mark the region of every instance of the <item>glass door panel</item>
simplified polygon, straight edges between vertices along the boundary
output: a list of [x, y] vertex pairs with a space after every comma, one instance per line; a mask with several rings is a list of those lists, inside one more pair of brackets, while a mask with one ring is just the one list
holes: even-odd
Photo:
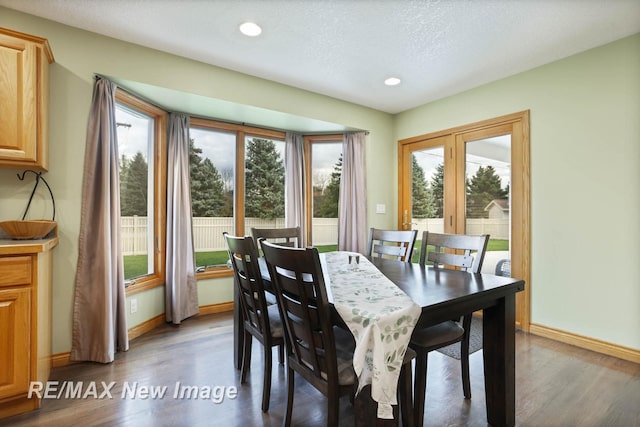
[[[398, 178], [398, 227], [403, 229], [416, 228], [421, 232], [425, 230], [436, 232], [464, 234], [490, 234], [490, 240], [481, 272], [495, 274], [501, 260], [508, 260], [510, 264], [509, 274], [527, 281], [526, 289], [516, 295], [516, 321], [523, 330], [528, 331], [530, 322], [530, 210], [529, 115], [526, 111], [432, 133], [398, 140], [399, 173]], [[429, 210], [429, 204], [420, 202], [426, 198], [420, 195], [429, 191], [436, 194], [436, 213], [433, 219], [421, 213]], [[440, 169], [438, 161], [426, 167], [426, 158], [438, 155], [444, 168]], [[444, 177], [442, 185], [438, 181], [439, 176]], [[439, 188], [443, 189], [441, 198], [437, 192]], [[420, 169], [424, 178], [420, 180]], [[417, 260], [417, 252], [412, 260]]]
[[432, 148], [411, 151], [411, 187], [410, 210], [403, 213], [403, 228], [419, 230], [412, 261], [419, 262], [422, 233], [427, 231], [443, 233], [445, 229], [444, 222], [444, 169], [444, 145]]
[[502, 260], [507, 260], [499, 265], [504, 265], [510, 258], [511, 217], [510, 213], [511, 187], [511, 135], [503, 135], [465, 142], [465, 209], [464, 234], [490, 234], [490, 239], [484, 261], [482, 271], [494, 274], [498, 263]]

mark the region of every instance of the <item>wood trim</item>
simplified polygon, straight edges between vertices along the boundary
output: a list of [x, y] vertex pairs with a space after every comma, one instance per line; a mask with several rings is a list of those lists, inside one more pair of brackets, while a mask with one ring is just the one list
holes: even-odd
[[286, 135], [285, 132], [281, 131], [257, 127], [218, 121], [209, 119], [192, 117], [190, 120], [190, 126], [200, 128], [215, 130], [220, 130], [232, 132], [242, 132], [247, 135], [273, 139], [284, 140]]
[[70, 352], [63, 352], [61, 353], [56, 353], [51, 356], [51, 364], [52, 368], [56, 368], [78, 363], [83, 363], [78, 361], [70, 361]]
[[530, 122], [529, 111], [523, 111], [519, 121], [513, 122], [512, 139], [512, 170], [520, 170], [517, 175], [512, 174], [512, 192], [516, 192], [521, 195], [517, 203], [512, 203], [512, 240], [511, 244], [512, 250], [511, 256], [512, 260], [512, 274], [526, 281], [525, 290], [516, 295], [516, 307], [517, 319], [521, 324], [521, 328], [525, 331], [529, 331], [531, 318], [531, 202], [530, 179]]
[[528, 119], [529, 110], [525, 110], [519, 112], [484, 120], [439, 131], [433, 132], [399, 140], [398, 144], [405, 144], [422, 141], [427, 139], [431, 139], [448, 135], [480, 130], [484, 128], [491, 127], [504, 123], [517, 122], [521, 120], [525, 115]]
[[50, 64], [55, 62], [55, 60], [51, 48], [47, 39], [37, 36], [33, 35], [2, 27], [0, 27], [0, 34], [4, 34], [9, 36], [18, 38], [34, 43], [42, 45], [48, 62]]
[[[165, 323], [165, 314], [163, 313], [140, 324], [128, 329], [129, 340], [136, 338], [148, 332]], [[234, 307], [234, 303], [232, 302], [227, 302], [202, 306], [199, 307], [199, 316], [233, 311]], [[82, 362], [70, 360], [70, 352], [64, 352], [60, 353], [54, 354], [51, 357], [51, 366], [54, 368], [66, 366], [68, 365]]]
[[151, 250], [154, 261], [154, 271], [150, 274], [135, 279], [124, 291], [127, 296], [135, 294], [156, 287], [164, 285], [165, 281], [166, 225], [166, 171], [167, 167], [166, 134], [168, 119], [168, 113], [160, 108], [124, 90], [117, 90], [115, 96], [116, 102], [146, 115], [153, 119], [154, 128], [153, 159], [149, 159], [149, 163], [153, 162], [154, 173], [153, 178], [153, 202], [154, 246]]
[[[445, 186], [444, 190], [445, 202], [443, 216], [446, 233], [464, 232], [464, 203], [466, 191], [464, 185], [464, 142], [502, 134], [511, 134], [511, 170], [519, 172], [512, 175], [512, 193], [520, 196], [512, 199], [511, 206], [511, 233], [512, 275], [526, 281], [525, 290], [516, 296], [516, 320], [524, 331], [529, 331], [531, 305], [530, 238], [531, 229], [530, 220], [531, 213], [530, 190], [530, 139], [529, 110], [515, 113], [431, 133], [404, 139], [398, 141], [398, 227], [402, 226], [403, 210], [410, 206], [411, 197], [410, 178], [405, 170], [413, 150], [420, 150], [436, 146], [443, 146], [445, 151], [444, 159], [445, 167]], [[464, 188], [455, 188], [456, 183]], [[452, 212], [456, 213], [452, 218]]]
[[202, 306], [199, 307], [199, 316], [219, 313], [228, 312], [234, 310], [234, 301], [229, 302], [221, 303]]
[[313, 231], [313, 190], [312, 149], [315, 144], [343, 142], [344, 138], [344, 134], [328, 134], [324, 135], [306, 135], [303, 137], [304, 163], [304, 201], [306, 214], [305, 215], [305, 234], [303, 239], [309, 246], [313, 240], [312, 229]]
[[162, 313], [152, 318], [151, 318], [144, 322], [128, 329], [128, 337], [130, 341], [150, 331], [166, 322], [165, 317], [165, 313]]
[[530, 333], [536, 335], [582, 348], [629, 361], [640, 364], [640, 350], [635, 349], [584, 336], [537, 324], [531, 322], [530, 327]]
[[313, 185], [311, 177], [312, 173], [311, 171], [312, 167], [312, 146], [313, 140], [310, 136], [306, 136], [303, 138], [304, 164], [304, 193], [305, 199], [304, 203], [305, 207], [305, 224], [303, 240], [306, 244], [310, 244], [312, 242], [313, 206]]

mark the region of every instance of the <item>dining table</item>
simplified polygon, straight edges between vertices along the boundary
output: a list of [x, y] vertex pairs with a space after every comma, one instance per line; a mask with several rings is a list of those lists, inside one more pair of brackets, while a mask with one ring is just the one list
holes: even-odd
[[[397, 287], [397, 294], [407, 295], [407, 304], [419, 308], [415, 327], [426, 327], [450, 320], [478, 311], [482, 311], [483, 329], [483, 355], [487, 422], [493, 426], [514, 426], [515, 421], [515, 294], [524, 290], [525, 282], [515, 278], [440, 268], [382, 258], [366, 258], [362, 256], [363, 270], [374, 268]], [[397, 425], [397, 418], [390, 420], [380, 416], [378, 402], [371, 398], [371, 386], [369, 383], [356, 398], [354, 402], [355, 425], [378, 426]], [[346, 260], [349, 252], [321, 253], [324, 276], [336, 278], [340, 271], [349, 271], [337, 262], [325, 262], [342, 256]], [[240, 310], [234, 310], [234, 363], [237, 369], [241, 365], [243, 338]], [[365, 297], [348, 302], [358, 305], [359, 311], [367, 311], [371, 298]], [[271, 281], [264, 260], [260, 260], [260, 268], [268, 292]], [[234, 291], [236, 307], [239, 302]]]

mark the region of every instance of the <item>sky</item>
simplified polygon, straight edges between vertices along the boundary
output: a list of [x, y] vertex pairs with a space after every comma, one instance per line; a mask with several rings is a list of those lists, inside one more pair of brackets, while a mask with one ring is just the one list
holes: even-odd
[[[150, 120], [144, 116], [135, 112], [118, 107], [116, 112], [119, 152], [119, 157], [125, 156], [131, 158], [138, 152], [142, 153], [145, 159], [148, 160], [147, 144], [150, 133]], [[202, 149], [202, 157], [209, 158], [221, 174], [227, 170], [233, 170], [235, 165], [235, 133], [192, 128], [189, 135], [194, 141], [196, 147]], [[325, 183], [333, 170], [341, 152], [341, 143], [314, 144], [313, 157], [313, 173], [314, 185]], [[276, 148], [284, 161], [284, 141], [276, 141]]]
[[[501, 184], [504, 189], [510, 182], [510, 163], [501, 159], [510, 157], [509, 151], [503, 153], [500, 159], [491, 157], [490, 155], [472, 154], [468, 152], [466, 155], [466, 173], [467, 177], [473, 176], [480, 166], [493, 166], [497, 174], [501, 179]], [[424, 169], [426, 181], [430, 182], [438, 165], [444, 162], [444, 147], [437, 147], [430, 149], [422, 150], [413, 152], [419, 165]], [[474, 144], [476, 153], [481, 153], [483, 141], [473, 141], [466, 144]], [[501, 140], [501, 147], [503, 151], [509, 147], [509, 138]]]
[[[195, 146], [203, 150], [202, 156], [210, 159], [221, 174], [226, 170], [233, 170], [235, 163], [235, 133], [215, 131], [192, 128], [189, 136], [195, 140]], [[119, 156], [124, 155], [131, 159], [139, 150], [147, 160], [147, 144], [149, 133], [149, 119], [139, 114], [120, 108], [116, 108], [116, 122], [122, 124], [131, 124], [131, 126], [118, 126]], [[314, 144], [312, 155], [313, 185], [326, 185], [342, 150], [340, 143]], [[503, 188], [510, 184], [510, 172], [509, 163], [488, 156], [476, 155], [467, 153], [467, 176], [473, 176], [480, 165], [492, 165], [501, 179]], [[425, 172], [426, 179], [430, 181], [437, 166], [443, 162], [444, 149], [443, 147], [418, 151], [414, 152], [417, 160]], [[284, 160], [284, 142], [277, 142], [276, 147], [280, 154]], [[475, 141], [471, 143], [478, 146], [483, 142]], [[501, 141], [502, 146], [508, 145], [508, 141]]]

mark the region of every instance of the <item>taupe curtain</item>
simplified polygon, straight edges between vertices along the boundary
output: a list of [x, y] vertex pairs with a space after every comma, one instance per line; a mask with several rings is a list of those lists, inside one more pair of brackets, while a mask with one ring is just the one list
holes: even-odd
[[190, 188], [189, 151], [190, 142], [189, 135], [189, 119], [186, 115], [171, 113], [169, 119], [168, 147], [167, 190], [167, 218], [166, 273], [166, 297], [165, 312], [166, 320], [175, 324], [180, 324], [182, 320], [199, 313], [197, 290], [197, 282], [195, 272], [195, 255], [192, 228], [192, 218]]
[[343, 162], [340, 186], [338, 213], [339, 220], [338, 231], [338, 250], [366, 253], [367, 238], [366, 191], [365, 132], [346, 133], [343, 142]]
[[306, 226], [304, 188], [304, 141], [302, 135], [291, 132], [286, 132], [285, 139], [285, 223], [286, 227], [293, 227], [300, 226], [302, 237], [301, 245], [305, 246]]
[[115, 114], [115, 100], [116, 84], [100, 77], [95, 83], [87, 131], [82, 192], [80, 228], [73, 314], [71, 360], [108, 363], [113, 361], [115, 352], [129, 349], [125, 310], [125, 297], [123, 263], [121, 249], [118, 151]]

